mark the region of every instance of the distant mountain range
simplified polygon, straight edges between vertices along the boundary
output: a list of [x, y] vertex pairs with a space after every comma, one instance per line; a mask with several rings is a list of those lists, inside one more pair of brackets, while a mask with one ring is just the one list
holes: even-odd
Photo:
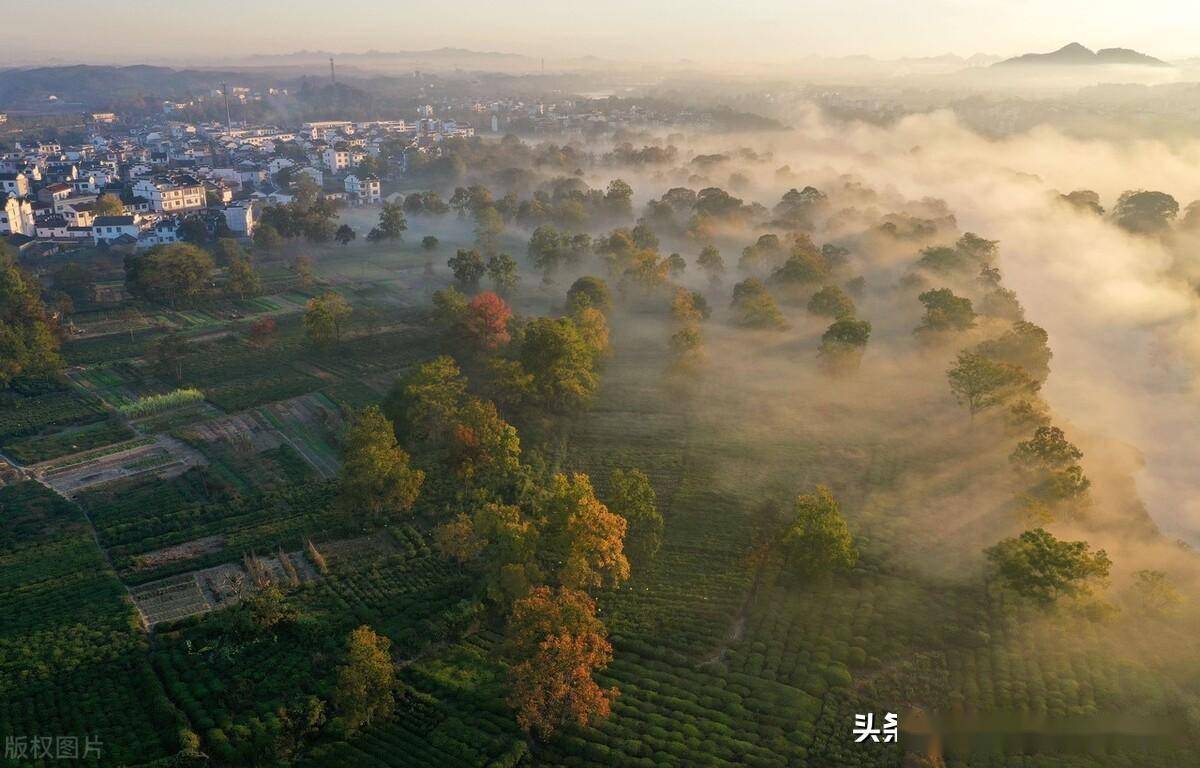
[[1030, 53], [1001, 61], [993, 65], [999, 67], [1022, 66], [1084, 66], [1107, 65], [1131, 65], [1165, 67], [1171, 66], [1161, 60], [1134, 50], [1122, 48], [1110, 48], [1094, 51], [1078, 43], [1071, 43], [1055, 51], [1048, 53]]

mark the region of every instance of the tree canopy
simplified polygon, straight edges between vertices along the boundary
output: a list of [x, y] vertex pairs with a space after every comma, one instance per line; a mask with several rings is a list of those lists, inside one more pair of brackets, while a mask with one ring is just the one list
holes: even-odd
[[1000, 580], [1014, 591], [1043, 605], [1050, 605], [1062, 597], [1084, 596], [1090, 593], [1094, 584], [1106, 578], [1112, 564], [1104, 549], [1092, 551], [1086, 541], [1063, 541], [1041, 528], [1025, 531], [1016, 537], [1005, 539], [985, 551], [988, 560]]
[[360, 515], [373, 522], [385, 520], [390, 516], [407, 513], [416, 501], [425, 477], [423, 470], [411, 468], [408, 454], [399, 446], [391, 423], [377, 406], [370, 406], [354, 415], [343, 439], [343, 462], [340, 473], [339, 504], [347, 515]]
[[58, 352], [59, 345], [53, 324], [41, 300], [37, 284], [14, 263], [6, 244], [0, 241], [0, 388], [8, 386], [15, 377], [44, 375], [59, 369], [63, 364]]
[[837, 501], [826, 486], [818, 486], [813, 493], [797, 497], [794, 507], [795, 517], [783, 537], [782, 543], [788, 565], [801, 575], [812, 576], [852, 567], [857, 563], [858, 553]]

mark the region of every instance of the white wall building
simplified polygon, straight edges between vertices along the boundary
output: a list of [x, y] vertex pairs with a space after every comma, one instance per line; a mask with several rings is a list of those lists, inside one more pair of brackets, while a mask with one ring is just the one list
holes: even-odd
[[175, 177], [158, 177], [138, 181], [133, 188], [133, 195], [147, 198], [152, 211], [174, 213], [202, 209], [206, 203], [204, 185], [190, 176], [182, 175]]
[[26, 200], [13, 196], [7, 196], [0, 212], [0, 234], [19, 234], [34, 237], [36, 233], [36, 222], [31, 203]]
[[381, 182], [376, 176], [366, 176], [360, 177], [352, 174], [347, 176], [344, 182], [345, 191], [351, 201], [360, 204], [378, 204], [381, 199]]

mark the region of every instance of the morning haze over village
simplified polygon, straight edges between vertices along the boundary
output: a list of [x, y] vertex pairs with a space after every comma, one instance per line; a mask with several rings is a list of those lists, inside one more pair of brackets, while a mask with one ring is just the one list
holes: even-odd
[[1186, 3], [1064, 0], [1051, 9], [995, 1], [662, 3], [397, 6], [371, 0], [178, 6], [116, 0], [103, 10], [64, 0], [53, 14], [87, 14], [95, 54], [20, 24], [0, 51], [0, 768], [234, 768], [693, 768], [1183, 768], [1200, 762], [1200, 128], [1200, 50], [1188, 52], [1200, 13]]

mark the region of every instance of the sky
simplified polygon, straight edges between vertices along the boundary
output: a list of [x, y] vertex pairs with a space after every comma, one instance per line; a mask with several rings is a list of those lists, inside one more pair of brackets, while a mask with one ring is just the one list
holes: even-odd
[[[1164, 59], [1200, 55], [1200, 4], [1192, 0], [762, 0], [514, 0], [444, 0], [432, 4], [386, 0], [219, 0], [189, 3], [154, 0], [111, 0], [100, 8], [89, 0], [58, 0], [47, 16], [87, 21], [87, 44], [62, 44], [62, 35], [45, 35], [41, 23], [21, 24], [5, 34], [0, 60], [8, 64], [31, 63], [56, 57], [64, 61], [198, 60], [258, 53], [285, 53], [303, 49], [340, 52], [422, 50], [449, 46], [559, 58], [583, 55], [653, 61], [716, 59], [736, 66], [737, 61], [795, 60], [809, 55], [836, 56], [864, 54], [885, 58], [985, 53], [1005, 56], [1054, 49], [1074, 40], [1090, 47], [1131, 47]], [[0, 17], [10, 18], [28, 3], [0, 0]]]

